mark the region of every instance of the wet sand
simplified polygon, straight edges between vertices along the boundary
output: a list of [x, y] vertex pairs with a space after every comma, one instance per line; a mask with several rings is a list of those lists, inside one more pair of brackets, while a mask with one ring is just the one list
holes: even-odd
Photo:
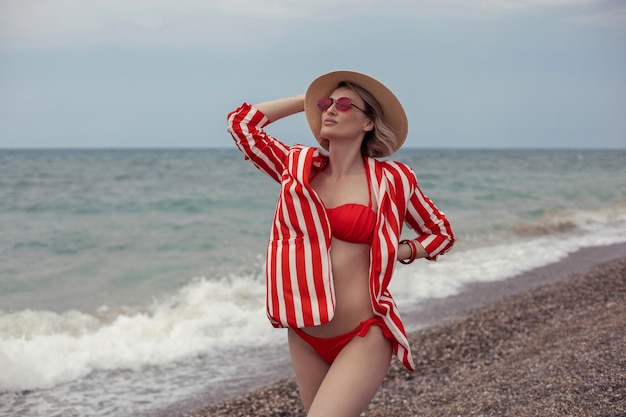
[[[581, 251], [560, 262], [502, 282], [475, 285], [463, 294], [444, 300], [435, 301], [419, 314], [425, 327], [409, 334], [417, 368], [416, 372], [408, 373], [394, 358], [386, 380], [362, 417], [392, 416], [626, 416], [626, 256], [626, 244]], [[305, 416], [293, 378], [287, 378], [263, 388], [189, 412], [174, 409], [165, 414], [172, 417], [259, 416]]]

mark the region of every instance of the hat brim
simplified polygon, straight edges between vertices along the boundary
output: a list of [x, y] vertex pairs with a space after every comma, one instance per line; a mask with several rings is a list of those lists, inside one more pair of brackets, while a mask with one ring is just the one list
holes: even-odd
[[317, 141], [328, 151], [328, 147], [323, 145], [320, 137], [322, 112], [317, 106], [317, 102], [321, 97], [328, 96], [343, 82], [353, 83], [366, 90], [378, 101], [382, 109], [384, 119], [396, 136], [396, 142], [393, 152], [397, 151], [405, 141], [408, 133], [408, 122], [406, 114], [401, 103], [391, 90], [379, 81], [365, 74], [352, 71], [333, 71], [320, 76], [309, 85], [305, 95], [304, 108], [306, 117], [311, 130]]

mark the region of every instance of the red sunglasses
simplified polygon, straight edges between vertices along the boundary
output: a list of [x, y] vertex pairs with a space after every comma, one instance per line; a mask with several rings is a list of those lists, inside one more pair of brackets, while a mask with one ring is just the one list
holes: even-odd
[[335, 104], [335, 108], [340, 111], [348, 111], [352, 106], [356, 108], [366, 114], [366, 111], [355, 105], [351, 99], [347, 97], [343, 97], [336, 99], [336, 100], [330, 97], [323, 97], [318, 100], [317, 105], [320, 110], [324, 111], [331, 107], [334, 102]]

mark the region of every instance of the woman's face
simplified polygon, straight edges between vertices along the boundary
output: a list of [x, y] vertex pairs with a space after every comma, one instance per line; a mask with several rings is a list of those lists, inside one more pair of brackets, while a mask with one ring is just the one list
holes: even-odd
[[[321, 129], [320, 133], [321, 137], [327, 139], [331, 142], [339, 140], [358, 140], [360, 144], [366, 132], [373, 129], [373, 124], [372, 120], [356, 107], [352, 106], [347, 110], [343, 111], [337, 110], [335, 102], [326, 110], [322, 111], [321, 118]], [[344, 97], [350, 98], [354, 104], [361, 109], [366, 109], [365, 102], [357, 93], [346, 87], [340, 87], [332, 92], [330, 97], [335, 100]]]

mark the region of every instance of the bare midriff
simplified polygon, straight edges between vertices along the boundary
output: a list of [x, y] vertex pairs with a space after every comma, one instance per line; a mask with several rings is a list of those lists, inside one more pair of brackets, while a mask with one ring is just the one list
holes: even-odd
[[329, 322], [319, 326], [308, 327], [303, 330], [312, 336], [326, 338], [344, 334], [356, 328], [360, 323], [374, 316], [370, 299], [369, 276], [370, 254], [370, 244], [344, 242], [334, 237], [331, 244], [331, 262], [333, 274], [335, 293], [335, 313], [333, 319]]

